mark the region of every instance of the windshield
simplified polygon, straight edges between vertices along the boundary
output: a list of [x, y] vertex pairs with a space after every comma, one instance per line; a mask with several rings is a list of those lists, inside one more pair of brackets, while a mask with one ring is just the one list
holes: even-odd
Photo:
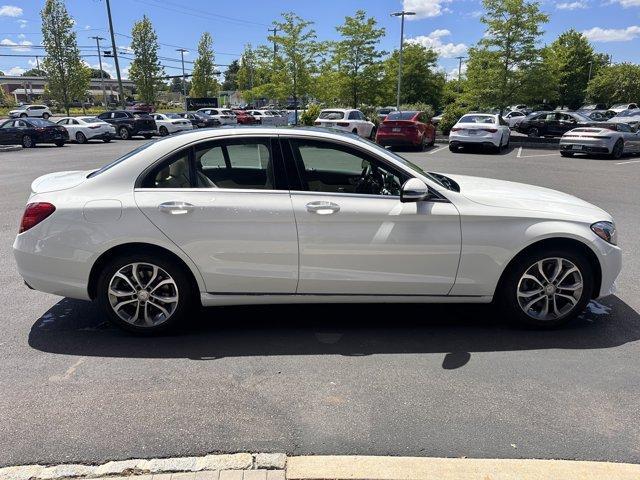
[[495, 117], [487, 115], [465, 115], [460, 119], [458, 123], [470, 123], [491, 124], [495, 124], [496, 122]]
[[108, 170], [114, 166], [120, 163], [134, 155], [144, 150], [156, 142], [156, 140], [148, 142], [107, 164], [95, 171], [90, 173], [86, 178], [91, 178], [96, 176]]
[[47, 120], [41, 119], [37, 119], [31, 118], [33, 119], [29, 119], [30, 123], [38, 127], [44, 127], [53, 125], [57, 125], [55, 123]]
[[592, 120], [592, 119], [580, 113], [575, 112], [571, 115], [575, 118], [580, 121], [584, 121], [588, 122]]
[[320, 113], [319, 117], [320, 119], [335, 120], [339, 120], [344, 118], [344, 112], [340, 111], [325, 110]]
[[410, 120], [419, 112], [415, 111], [405, 111], [401, 112], [393, 112], [388, 115], [386, 119], [387, 120]]
[[174, 119], [178, 119], [182, 118], [179, 114], [173, 113], [169, 113], [164, 115], [168, 118]]

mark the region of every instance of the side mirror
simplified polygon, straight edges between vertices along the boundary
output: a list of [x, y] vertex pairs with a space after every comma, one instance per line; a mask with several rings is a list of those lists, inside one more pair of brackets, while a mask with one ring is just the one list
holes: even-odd
[[410, 179], [405, 182], [401, 189], [400, 197], [400, 201], [403, 203], [418, 202], [427, 199], [429, 196], [429, 190], [427, 185], [423, 181], [415, 177]]

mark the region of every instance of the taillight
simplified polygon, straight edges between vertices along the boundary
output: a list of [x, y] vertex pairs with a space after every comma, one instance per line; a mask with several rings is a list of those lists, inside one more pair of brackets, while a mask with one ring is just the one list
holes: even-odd
[[461, 128], [457, 127], [453, 127], [452, 129], [451, 127], [451, 131], [458, 131], [462, 130]]
[[314, 125], [318, 126], [316, 125], [321, 125], [321, 122], [317, 121], [316, 122], [315, 120]]
[[350, 124], [347, 122], [337, 122], [336, 125], [338, 126], [345, 127], [349, 127]]
[[41, 222], [49, 216], [55, 211], [55, 207], [53, 204], [46, 202], [36, 202], [27, 204], [20, 224], [19, 233], [23, 233]]
[[483, 130], [490, 133], [496, 133], [498, 130], [494, 128], [485, 128], [481, 129]]
[[94, 125], [96, 126], [90, 126], [87, 128], [92, 129], [97, 129], [101, 127], [98, 125]]

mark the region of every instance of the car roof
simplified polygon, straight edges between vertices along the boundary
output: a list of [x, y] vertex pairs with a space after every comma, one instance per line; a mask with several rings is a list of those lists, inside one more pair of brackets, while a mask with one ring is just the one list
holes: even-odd
[[353, 111], [358, 109], [352, 109], [334, 108], [329, 108], [321, 110], [321, 113], [327, 111], [331, 111], [342, 112], [344, 113]]

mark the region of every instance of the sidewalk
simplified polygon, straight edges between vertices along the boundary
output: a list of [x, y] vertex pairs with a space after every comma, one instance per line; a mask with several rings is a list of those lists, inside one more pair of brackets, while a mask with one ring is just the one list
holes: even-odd
[[255, 454], [239, 453], [231, 454], [144, 460], [140, 459], [109, 462], [101, 465], [63, 465], [51, 466], [31, 465], [0, 468], [0, 480], [65, 480], [69, 479], [118, 480], [363, 480], [610, 480], [640, 480], [640, 465], [602, 462], [551, 460], [482, 459], [461, 459], [406, 457], [346, 456], [287, 456], [283, 454], [261, 453]]

